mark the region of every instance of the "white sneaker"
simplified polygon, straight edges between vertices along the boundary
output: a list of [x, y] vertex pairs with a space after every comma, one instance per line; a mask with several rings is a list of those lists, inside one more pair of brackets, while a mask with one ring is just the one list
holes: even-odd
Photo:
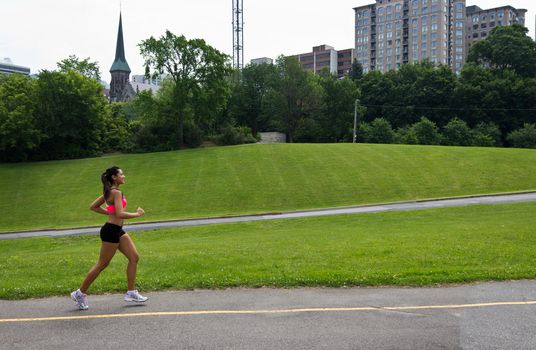
[[130, 302], [144, 302], [149, 299], [139, 294], [140, 293], [136, 290], [132, 291], [128, 291], [125, 295], [124, 300]]
[[77, 290], [71, 293], [71, 297], [73, 301], [77, 304], [80, 310], [87, 310], [88, 308], [87, 295], [81, 292], [80, 289]]

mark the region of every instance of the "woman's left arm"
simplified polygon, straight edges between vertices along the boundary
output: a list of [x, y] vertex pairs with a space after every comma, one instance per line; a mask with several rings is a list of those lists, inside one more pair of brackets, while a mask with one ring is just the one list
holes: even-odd
[[109, 215], [109, 213], [101, 207], [105, 202], [104, 197], [105, 196], [101, 195], [91, 204], [90, 209], [91, 210], [98, 213], [105, 215]]

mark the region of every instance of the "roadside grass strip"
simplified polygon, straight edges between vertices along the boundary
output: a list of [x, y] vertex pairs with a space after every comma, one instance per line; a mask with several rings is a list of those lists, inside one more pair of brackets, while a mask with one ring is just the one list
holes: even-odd
[[129, 202], [129, 208], [144, 207], [146, 215], [135, 222], [277, 212], [458, 196], [536, 190], [536, 177], [527, 175], [536, 173], [536, 150], [495, 148], [349, 144], [280, 144], [276, 145], [247, 145], [144, 154], [118, 155], [87, 159], [14, 164], [0, 164], [0, 211], [5, 214], [0, 217], [0, 232], [23, 230], [92, 226], [102, 224], [102, 217], [88, 210], [90, 203], [101, 194], [100, 176], [103, 170], [113, 165], [120, 165], [126, 173], [126, 183], [122, 188]]
[[[434, 209], [411, 212], [395, 212], [267, 221], [179, 228], [131, 233], [141, 255], [138, 271], [138, 288], [144, 292], [161, 290], [206, 289], [265, 286], [283, 288], [310, 286], [340, 287], [345, 286], [419, 286], [478, 281], [527, 279], [536, 279], [536, 214], [536, 202], [497, 205], [479, 205], [464, 207]], [[77, 287], [91, 266], [98, 260], [100, 241], [97, 235], [52, 238], [48, 237], [0, 241], [0, 299], [20, 299], [58, 295], [66, 295]], [[125, 277], [126, 259], [119, 254], [99, 277], [90, 290], [91, 294], [123, 292], [126, 286]]]

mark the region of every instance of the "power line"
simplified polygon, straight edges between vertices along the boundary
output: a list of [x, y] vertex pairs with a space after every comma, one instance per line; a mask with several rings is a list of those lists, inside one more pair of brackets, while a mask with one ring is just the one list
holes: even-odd
[[441, 107], [424, 107], [409, 105], [404, 106], [390, 105], [378, 105], [370, 104], [366, 105], [362, 104], [360, 105], [365, 107], [382, 108], [409, 108], [417, 110], [442, 110], [465, 111], [469, 110], [486, 111], [536, 111], [536, 108], [529, 108], [525, 109], [519, 108], [483, 108], [477, 107], [463, 108]]

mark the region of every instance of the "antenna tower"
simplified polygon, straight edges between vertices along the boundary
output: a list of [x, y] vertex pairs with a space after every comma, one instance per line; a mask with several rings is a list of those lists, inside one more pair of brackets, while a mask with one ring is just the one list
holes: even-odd
[[233, 6], [233, 67], [239, 69], [244, 68], [244, 58], [243, 53], [244, 45], [243, 26], [244, 28], [243, 15], [243, 0], [232, 0]]

